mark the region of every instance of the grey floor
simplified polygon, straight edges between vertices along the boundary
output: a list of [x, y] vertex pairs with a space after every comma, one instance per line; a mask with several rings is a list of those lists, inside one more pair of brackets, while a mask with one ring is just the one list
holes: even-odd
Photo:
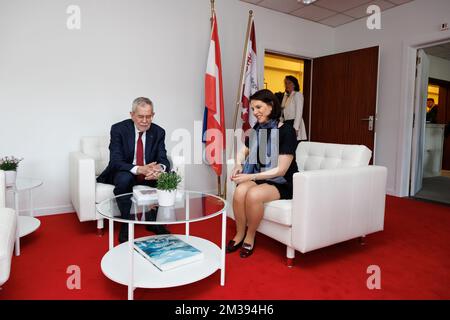
[[437, 177], [423, 178], [423, 186], [421, 190], [415, 195], [415, 198], [445, 203], [450, 205], [450, 177], [444, 176], [439, 176]]

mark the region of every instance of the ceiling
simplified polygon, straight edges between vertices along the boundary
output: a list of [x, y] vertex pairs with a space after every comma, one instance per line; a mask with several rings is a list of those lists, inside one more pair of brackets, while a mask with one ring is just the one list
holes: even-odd
[[299, 17], [308, 20], [320, 23], [332, 27], [336, 27], [359, 19], [368, 15], [366, 11], [369, 5], [378, 5], [382, 11], [413, 1], [414, 0], [318, 0], [309, 5], [305, 5], [302, 1], [292, 0], [240, 0], [242, 1]]
[[424, 49], [424, 51], [428, 54], [433, 56], [442, 58], [448, 60], [450, 60], [450, 42], [443, 44], [427, 48]]

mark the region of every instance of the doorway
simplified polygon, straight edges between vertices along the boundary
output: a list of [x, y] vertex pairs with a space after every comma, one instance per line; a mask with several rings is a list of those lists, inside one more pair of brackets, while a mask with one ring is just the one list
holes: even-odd
[[450, 204], [450, 42], [423, 48], [417, 50], [417, 73], [415, 89], [414, 112], [414, 119], [411, 167], [410, 196], [419, 199]]
[[310, 123], [309, 125], [310, 113], [311, 69], [311, 60], [309, 59], [281, 53], [266, 50], [264, 57], [264, 88], [272, 91], [278, 98], [281, 105], [285, 91], [284, 81], [286, 76], [293, 76], [299, 81], [300, 91], [304, 97], [304, 101], [302, 117], [304, 121], [308, 140], [310, 135], [309, 133]]

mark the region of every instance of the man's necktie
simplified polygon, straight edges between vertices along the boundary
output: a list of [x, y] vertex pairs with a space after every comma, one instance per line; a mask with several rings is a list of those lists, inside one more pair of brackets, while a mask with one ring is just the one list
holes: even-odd
[[[144, 155], [142, 138], [143, 132], [139, 132], [139, 137], [137, 141], [136, 152], [136, 165], [139, 166], [143, 166], [144, 164]], [[145, 176], [141, 174], [137, 176], [137, 181], [140, 183], [144, 181], [145, 180]]]

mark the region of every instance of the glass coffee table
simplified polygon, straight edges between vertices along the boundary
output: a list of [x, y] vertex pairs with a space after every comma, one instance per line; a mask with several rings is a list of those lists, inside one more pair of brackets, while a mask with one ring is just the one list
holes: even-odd
[[[109, 251], [102, 257], [101, 268], [106, 277], [115, 282], [128, 286], [128, 299], [133, 300], [135, 288], [162, 288], [180, 286], [199, 281], [209, 276], [220, 269], [221, 270], [220, 283], [224, 287], [225, 280], [226, 216], [226, 201], [218, 196], [200, 192], [178, 190], [174, 206], [168, 207], [159, 206], [156, 197], [138, 204], [132, 193], [121, 195], [105, 200], [97, 205], [97, 210], [100, 215], [109, 220]], [[170, 225], [172, 224], [185, 224], [186, 234], [175, 234], [176, 237], [200, 250], [204, 256], [202, 260], [183, 265], [170, 270], [161, 271], [134, 249], [134, 241], [149, 238], [149, 237], [134, 239], [134, 225]], [[221, 247], [208, 240], [189, 234], [189, 224], [213, 218], [218, 216], [222, 216], [221, 233]], [[114, 222], [127, 223], [129, 237], [127, 242], [114, 246]], [[116, 203], [126, 198], [132, 198], [132, 204], [128, 219], [123, 219]], [[148, 214], [152, 209], [154, 214]]]

